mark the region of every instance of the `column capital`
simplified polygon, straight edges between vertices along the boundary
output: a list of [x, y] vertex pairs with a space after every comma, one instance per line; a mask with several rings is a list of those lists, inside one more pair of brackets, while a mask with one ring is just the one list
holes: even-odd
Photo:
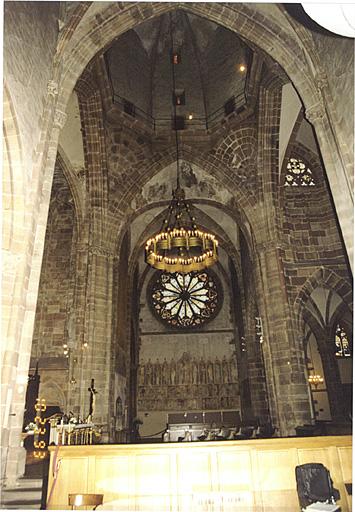
[[261, 241], [256, 243], [256, 248], [258, 252], [266, 252], [272, 250], [277, 251], [281, 250], [281, 251], [286, 249], [286, 245], [278, 240], [270, 240], [268, 241]]
[[305, 116], [310, 123], [314, 125], [316, 122], [322, 120], [325, 116], [325, 110], [324, 105], [322, 101], [319, 101], [319, 102], [313, 105], [305, 110]]
[[58, 109], [55, 111], [54, 118], [54, 126], [58, 127], [61, 129], [63, 128], [66, 122], [67, 118], [67, 114]]
[[94, 245], [90, 245], [89, 248], [89, 253], [92, 255], [96, 255], [103, 256], [110, 259], [114, 259], [117, 255], [116, 254], [111, 248], [107, 248], [102, 246]]
[[322, 69], [316, 74], [315, 79], [316, 86], [319, 92], [321, 92], [321, 91], [329, 86], [328, 78], [326, 73], [324, 69]]
[[47, 84], [47, 89], [48, 95], [54, 97], [58, 95], [58, 84], [57, 82], [53, 80], [49, 80]]

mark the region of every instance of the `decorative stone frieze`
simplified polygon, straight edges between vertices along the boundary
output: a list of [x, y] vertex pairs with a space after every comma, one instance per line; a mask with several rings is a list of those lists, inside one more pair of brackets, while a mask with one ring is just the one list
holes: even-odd
[[160, 360], [153, 361], [149, 360], [141, 363], [138, 370], [138, 402], [140, 410], [159, 410], [208, 409], [228, 409], [239, 408], [240, 404], [238, 375], [235, 358], [209, 359], [192, 357], [189, 353], [185, 353], [180, 359]]

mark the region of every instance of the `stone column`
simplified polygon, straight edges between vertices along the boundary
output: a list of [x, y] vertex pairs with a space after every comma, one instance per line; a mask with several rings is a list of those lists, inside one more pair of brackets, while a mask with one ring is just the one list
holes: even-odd
[[[85, 233], [78, 233], [80, 239], [75, 245], [75, 259], [76, 263], [75, 270], [75, 279], [74, 294], [72, 312], [71, 312], [74, 324], [69, 332], [69, 337], [68, 344], [70, 349], [69, 368], [70, 379], [74, 378], [76, 382], [70, 382], [67, 401], [69, 411], [73, 411], [75, 415], [81, 416], [80, 399], [81, 388], [80, 381], [82, 358], [82, 354], [84, 349], [85, 337], [86, 292], [87, 288], [88, 268], [89, 246], [85, 229]], [[84, 231], [86, 226], [82, 226]]]
[[81, 416], [86, 417], [89, 412], [89, 394], [88, 389], [93, 378], [97, 392], [93, 419], [94, 423], [102, 425], [104, 433], [103, 441], [108, 441], [109, 423], [112, 413], [109, 409], [110, 399], [110, 380], [113, 374], [114, 356], [112, 349], [112, 315], [113, 263], [114, 259], [113, 254], [108, 248], [90, 245], [89, 253], [85, 307], [85, 319], [83, 343], [80, 349], [81, 353], [77, 366], [81, 368], [78, 395], [79, 407]]
[[4, 405], [2, 411], [2, 470], [1, 477], [5, 484], [12, 485], [16, 482], [17, 478], [23, 475], [25, 464], [25, 451], [21, 444], [21, 437], [27, 380], [28, 375], [36, 306], [45, 235], [52, 181], [58, 141], [60, 130], [65, 125], [66, 116], [64, 112], [55, 109], [55, 95], [52, 91], [48, 90], [49, 95], [44, 114], [45, 122], [42, 129], [42, 138], [37, 147], [38, 160], [32, 171], [32, 186], [28, 193], [26, 207], [27, 207], [24, 231], [22, 235], [23, 243], [12, 290], [10, 292], [11, 303], [8, 307], [8, 323], [4, 326], [6, 350], [3, 354], [2, 389], [2, 401]]
[[287, 293], [282, 264], [282, 259], [279, 248], [271, 243], [258, 249], [261, 282], [258, 283], [261, 317], [263, 322], [264, 340], [262, 346], [265, 362], [266, 377], [270, 401], [270, 408], [274, 423], [278, 427], [280, 436], [295, 435], [295, 427], [311, 422], [311, 408], [308, 393], [308, 384], [306, 378], [304, 366], [304, 356], [302, 346], [298, 341], [298, 334], [294, 327], [295, 323], [292, 316], [292, 312], [287, 300]]
[[350, 266], [353, 270], [353, 258], [354, 256], [353, 247], [353, 184], [350, 179], [353, 175], [353, 154], [344, 155], [344, 148], [339, 146], [339, 142], [335, 138], [334, 132], [330, 133], [329, 128], [332, 124], [332, 121], [327, 113], [327, 109], [326, 104], [320, 99], [319, 103], [313, 105], [307, 108], [305, 114], [308, 120], [314, 126], [317, 136], [317, 140], [319, 144], [323, 158], [327, 163], [326, 172], [331, 190], [331, 196], [333, 199], [339, 221], [341, 232], [347, 252]]
[[255, 418], [259, 419], [261, 423], [265, 423], [269, 419], [269, 408], [265, 377], [265, 370], [261, 352], [262, 348], [259, 341], [256, 337], [254, 330], [254, 334], [247, 337], [246, 341], [248, 361], [248, 369], [250, 385], [250, 392], [252, 399], [252, 407]]

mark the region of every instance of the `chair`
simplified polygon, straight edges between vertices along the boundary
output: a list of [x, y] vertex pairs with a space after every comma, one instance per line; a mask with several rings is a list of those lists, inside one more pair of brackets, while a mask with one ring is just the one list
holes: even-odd
[[198, 440], [203, 441], [207, 438], [208, 434], [208, 433], [207, 429], [203, 429], [203, 431], [201, 435], [199, 437], [198, 435]]
[[206, 441], [211, 441], [215, 440], [215, 434], [214, 432], [210, 430], [210, 432], [209, 430], [206, 438]]
[[236, 433], [235, 438], [239, 440], [250, 439], [252, 436], [254, 431], [254, 427], [252, 426], [241, 426], [238, 432]]
[[68, 502], [69, 506], [71, 506], [73, 511], [76, 507], [87, 506], [92, 506], [95, 511], [98, 506], [103, 504], [103, 500], [104, 494], [81, 494], [77, 493], [75, 494], [68, 494]]
[[333, 487], [333, 483], [328, 470], [323, 464], [317, 463], [308, 463], [296, 467], [295, 472], [297, 487], [297, 491], [300, 505], [302, 512], [314, 510], [333, 512], [340, 511], [340, 509], [336, 504], [336, 500], [340, 499], [339, 491]]
[[270, 424], [265, 424], [263, 425], [259, 425], [257, 428], [255, 435], [256, 438], [268, 438], [272, 437], [275, 432], [275, 427], [274, 427]]
[[220, 430], [216, 433], [216, 440], [226, 440], [228, 437], [230, 433], [229, 429], [222, 428], [218, 429]]
[[237, 430], [236, 429], [232, 430], [234, 429], [230, 430], [229, 436], [226, 438], [229, 440], [234, 440], [237, 433]]

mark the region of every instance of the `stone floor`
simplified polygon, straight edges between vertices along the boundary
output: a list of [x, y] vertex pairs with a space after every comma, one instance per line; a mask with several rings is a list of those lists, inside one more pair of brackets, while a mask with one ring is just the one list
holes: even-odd
[[3, 489], [1, 492], [1, 509], [30, 510], [32, 509], [39, 510], [41, 505], [42, 483], [42, 479], [23, 478], [19, 480], [18, 485], [10, 488]]
[[42, 485], [42, 477], [43, 469], [42, 464], [30, 464], [26, 464], [26, 465], [24, 478], [20, 478], [16, 486], [8, 487], [1, 490], [0, 503], [0, 509], [17, 510], [39, 510], [41, 507]]

